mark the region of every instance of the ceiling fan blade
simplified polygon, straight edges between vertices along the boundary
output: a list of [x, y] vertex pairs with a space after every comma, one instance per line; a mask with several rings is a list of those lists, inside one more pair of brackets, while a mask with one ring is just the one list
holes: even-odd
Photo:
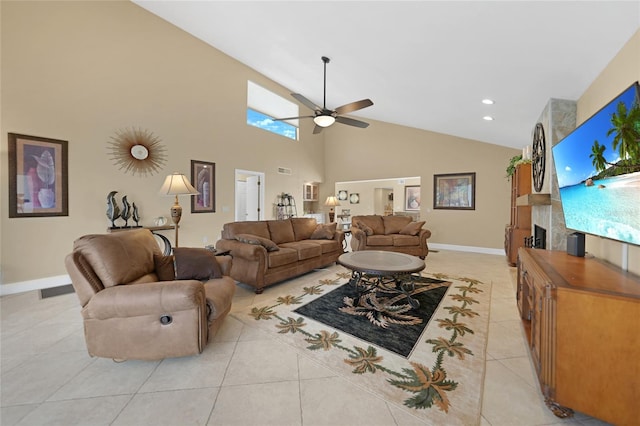
[[319, 134], [323, 129], [323, 127], [316, 125], [315, 126], [313, 130], [313, 134]]
[[370, 124], [365, 122], [346, 117], [338, 116], [335, 118], [337, 123], [338, 122], [344, 124], [361, 128], [367, 128]]
[[291, 95], [301, 103], [313, 110], [321, 110], [323, 109], [312, 102], [302, 95], [297, 93], [292, 93]]
[[345, 114], [365, 108], [373, 105], [373, 102], [369, 99], [364, 99], [359, 101], [350, 103], [336, 108], [335, 112], [338, 114]]
[[271, 120], [276, 121], [282, 121], [299, 119], [308, 118], [313, 118], [316, 116], [300, 116], [298, 117], [292, 117], [278, 118], [274, 118]]

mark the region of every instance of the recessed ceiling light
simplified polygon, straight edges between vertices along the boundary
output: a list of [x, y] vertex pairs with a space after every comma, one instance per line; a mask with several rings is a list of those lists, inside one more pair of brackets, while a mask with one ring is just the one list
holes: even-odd
[[485, 98], [487, 99], [483, 99], [482, 102], [483, 104], [490, 105], [494, 104], [494, 101], [491, 99]]
[[493, 121], [494, 119], [493, 117], [489, 116], [484, 116], [483, 119], [487, 121]]

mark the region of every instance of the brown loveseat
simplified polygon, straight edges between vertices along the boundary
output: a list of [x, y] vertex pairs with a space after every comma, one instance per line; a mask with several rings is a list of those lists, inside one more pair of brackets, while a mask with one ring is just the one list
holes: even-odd
[[225, 223], [221, 233], [222, 239], [217, 241], [216, 249], [220, 251], [230, 251], [233, 261], [230, 275], [236, 280], [254, 286], [256, 294], [262, 293], [264, 287], [333, 263], [343, 252], [344, 233], [336, 229], [336, 224], [318, 225], [315, 218], [292, 218], [284, 220], [252, 221]]
[[[65, 265], [82, 308], [86, 346], [90, 355], [121, 360], [130, 359], [153, 360], [199, 354], [215, 333], [230, 310], [236, 283], [227, 274], [233, 260], [228, 256], [215, 257], [213, 253], [202, 248], [194, 249], [175, 248], [175, 269], [173, 256], [163, 256], [155, 239], [149, 230], [140, 229], [108, 234], [83, 236], [74, 242], [73, 252], [65, 257]], [[177, 277], [192, 277], [198, 279], [177, 279]], [[208, 280], [212, 275], [221, 277]]]
[[424, 259], [428, 253], [427, 239], [432, 235], [429, 230], [421, 228], [425, 222], [413, 222], [409, 216], [393, 216], [365, 215], [363, 216], [353, 216], [351, 230], [351, 247], [353, 251], [368, 250], [378, 250], [399, 252], [420, 257]]

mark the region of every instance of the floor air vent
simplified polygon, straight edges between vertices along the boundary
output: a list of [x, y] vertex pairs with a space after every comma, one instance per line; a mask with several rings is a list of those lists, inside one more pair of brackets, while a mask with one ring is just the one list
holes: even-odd
[[42, 299], [47, 298], [53, 297], [65, 294], [73, 293], [74, 291], [73, 286], [70, 284], [66, 285], [55, 287], [43, 289], [40, 290], [41, 297]]

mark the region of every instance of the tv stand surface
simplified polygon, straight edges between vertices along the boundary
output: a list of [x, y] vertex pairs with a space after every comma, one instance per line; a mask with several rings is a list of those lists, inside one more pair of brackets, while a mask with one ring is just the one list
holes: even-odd
[[517, 302], [530, 348], [532, 359], [546, 403], [559, 418], [573, 415], [573, 409], [614, 424], [633, 424], [640, 419], [640, 319], [640, 278], [598, 259], [571, 256], [564, 252], [525, 248], [518, 250], [518, 271]]

